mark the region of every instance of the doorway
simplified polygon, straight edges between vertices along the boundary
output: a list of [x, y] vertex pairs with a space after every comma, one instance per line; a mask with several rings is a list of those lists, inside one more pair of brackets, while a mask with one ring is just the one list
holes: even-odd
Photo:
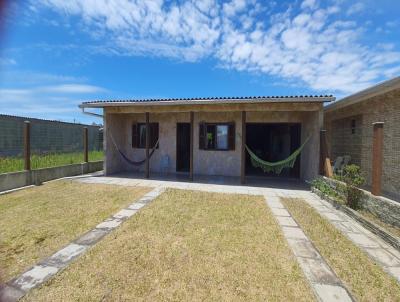
[[177, 143], [176, 148], [177, 152], [176, 157], [176, 172], [189, 172], [190, 168], [190, 123], [177, 123]]
[[[258, 157], [266, 161], [273, 162], [284, 160], [298, 148], [301, 146], [301, 123], [246, 123], [246, 144]], [[252, 166], [249, 154], [246, 151], [246, 163], [245, 167], [246, 171], [246, 175], [251, 175], [275, 177], [298, 178], [300, 177], [300, 157], [298, 157], [293, 168], [286, 168], [278, 175], [272, 172], [266, 173], [260, 168], [256, 168]]]

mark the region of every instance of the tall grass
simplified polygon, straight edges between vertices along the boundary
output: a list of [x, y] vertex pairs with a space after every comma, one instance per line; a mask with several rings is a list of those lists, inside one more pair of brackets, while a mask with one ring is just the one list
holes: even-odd
[[[76, 152], [72, 153], [60, 153], [40, 155], [31, 155], [31, 169], [38, 169], [43, 168], [60, 166], [72, 164], [82, 163], [84, 157], [82, 152]], [[0, 173], [5, 173], [18, 171], [22, 171], [24, 168], [24, 159], [21, 157], [0, 157]], [[104, 156], [103, 151], [89, 151], [89, 161], [94, 161], [103, 160]]]

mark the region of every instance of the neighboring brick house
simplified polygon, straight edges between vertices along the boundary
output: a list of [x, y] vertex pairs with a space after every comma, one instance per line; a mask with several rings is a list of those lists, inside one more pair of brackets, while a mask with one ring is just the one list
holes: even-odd
[[324, 108], [324, 124], [327, 131], [328, 145], [331, 157], [334, 160], [337, 156], [348, 155], [352, 156], [352, 162], [360, 166], [365, 175], [367, 182], [367, 187], [371, 186], [372, 156], [373, 123], [378, 122], [384, 122], [384, 143], [383, 156], [382, 187], [385, 196], [400, 200], [400, 77], [398, 77], [367, 89], [347, 97], [329, 105]]

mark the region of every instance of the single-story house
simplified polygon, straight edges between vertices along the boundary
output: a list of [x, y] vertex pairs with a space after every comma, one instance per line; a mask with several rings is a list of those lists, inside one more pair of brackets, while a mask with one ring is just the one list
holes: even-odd
[[278, 176], [310, 180], [318, 175], [319, 169], [320, 131], [323, 125], [323, 104], [334, 100], [334, 96], [320, 96], [232, 97], [210, 98], [95, 101], [83, 102], [80, 106], [84, 111], [91, 108], [103, 108], [105, 153], [104, 172], [108, 175], [124, 171], [143, 172], [148, 177], [152, 172], [163, 173], [186, 173], [191, 178], [195, 175], [215, 175], [240, 177], [243, 183], [247, 175], [261, 175], [274, 176], [275, 174], [253, 166], [245, 145], [261, 159], [271, 162], [280, 161], [288, 157], [305, 142], [304, 146], [293, 167], [284, 169]]
[[344, 98], [338, 101], [325, 106], [324, 111], [324, 121], [330, 154], [332, 159], [345, 155], [351, 155], [351, 162], [359, 165], [366, 178], [367, 187], [372, 186], [372, 166], [373, 124], [383, 122], [383, 156], [382, 169], [382, 193], [388, 197], [396, 199], [400, 199], [400, 76]]

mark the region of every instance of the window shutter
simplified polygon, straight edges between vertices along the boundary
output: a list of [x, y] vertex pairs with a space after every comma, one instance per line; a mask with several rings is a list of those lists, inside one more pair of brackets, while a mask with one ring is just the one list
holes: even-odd
[[235, 132], [235, 123], [233, 122], [228, 124], [228, 149], [231, 150], [235, 150], [235, 137], [236, 139]]
[[205, 134], [206, 130], [205, 123], [201, 122], [199, 125], [199, 148], [200, 150], [204, 150], [205, 149], [206, 133]]
[[150, 148], [153, 148], [155, 144], [156, 144], [159, 137], [159, 124], [157, 123], [151, 123], [150, 126]]
[[137, 124], [133, 124], [132, 127], [132, 148], [138, 148], [139, 137], [138, 130], [139, 132], [139, 128]]

